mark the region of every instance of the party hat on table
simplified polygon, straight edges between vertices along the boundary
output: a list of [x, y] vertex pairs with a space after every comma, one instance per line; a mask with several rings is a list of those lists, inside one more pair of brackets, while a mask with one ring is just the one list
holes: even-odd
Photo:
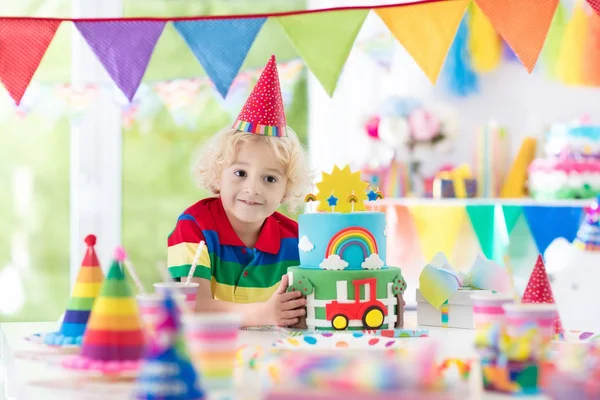
[[272, 55], [236, 120], [233, 125], [234, 128], [240, 131], [268, 136], [282, 137], [287, 136], [286, 127], [286, 120], [281, 92], [280, 85], [275, 56]]
[[123, 273], [122, 264], [125, 258], [125, 253], [122, 248], [118, 248], [115, 252], [114, 260], [103, 283], [98, 296], [94, 303], [83, 339], [80, 355], [65, 359], [65, 367], [75, 369], [94, 370], [108, 374], [117, 374], [138, 368], [144, 349], [144, 335], [136, 301]]
[[160, 319], [156, 327], [154, 345], [149, 347], [139, 373], [134, 399], [149, 399], [196, 400], [203, 399], [204, 395], [198, 385], [197, 374], [190, 361], [181, 332], [179, 312], [172, 297], [168, 293], [161, 308]]
[[585, 217], [578, 231], [576, 238], [573, 242], [574, 246], [583, 250], [590, 251], [600, 251], [600, 195], [590, 207], [586, 207]]
[[45, 335], [44, 340], [45, 343], [52, 346], [64, 346], [81, 345], [83, 337], [88, 321], [91, 309], [98, 294], [104, 278], [94, 247], [96, 243], [96, 237], [93, 235], [89, 235], [84, 239], [87, 246], [86, 253], [82, 262], [62, 323], [60, 330], [49, 334]]
[[[539, 255], [536, 263], [525, 290], [521, 302], [524, 303], [536, 303], [555, 304], [550, 282], [548, 278], [543, 260], [541, 255]], [[564, 336], [564, 330], [560, 318], [557, 313], [557, 317], [554, 323], [554, 328], [555, 334]]]

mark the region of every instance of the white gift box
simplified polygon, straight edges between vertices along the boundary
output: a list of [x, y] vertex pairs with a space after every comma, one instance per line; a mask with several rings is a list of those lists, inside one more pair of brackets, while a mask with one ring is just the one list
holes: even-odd
[[473, 329], [474, 327], [471, 295], [475, 293], [493, 293], [489, 290], [475, 290], [467, 288], [463, 289], [461, 288], [448, 300], [448, 304], [444, 304], [438, 309], [431, 305], [422, 295], [419, 289], [416, 290], [417, 310], [417, 325], [454, 328]]

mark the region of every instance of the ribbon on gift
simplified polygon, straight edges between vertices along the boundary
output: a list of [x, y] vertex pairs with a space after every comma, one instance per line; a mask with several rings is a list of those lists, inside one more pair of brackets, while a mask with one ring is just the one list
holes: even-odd
[[468, 272], [457, 272], [451, 267], [444, 254], [440, 252], [435, 255], [429, 264], [426, 265], [419, 276], [419, 289], [423, 297], [434, 307], [438, 309], [456, 293], [460, 288], [469, 288], [483, 290], [491, 290], [502, 293], [512, 293], [512, 287], [510, 275], [505, 268], [479, 254]]
[[[472, 179], [472, 174], [470, 168], [467, 164], [463, 164], [448, 171], [442, 171], [436, 174], [436, 177], [434, 183], [434, 188], [440, 188], [438, 189], [441, 193], [441, 181], [447, 180], [452, 181], [454, 192], [456, 198], [466, 198], [468, 193], [467, 190], [466, 182], [468, 179]], [[442, 197], [440, 193], [438, 196], [433, 197]]]

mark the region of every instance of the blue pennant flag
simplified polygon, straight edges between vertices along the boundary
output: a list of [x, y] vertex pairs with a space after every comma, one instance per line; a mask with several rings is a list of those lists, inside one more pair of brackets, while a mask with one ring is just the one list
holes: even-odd
[[215, 85], [222, 97], [226, 97], [230, 87], [238, 73], [257, 35], [265, 22], [267, 18], [234, 18], [232, 19], [216, 19], [174, 22], [175, 28], [183, 38]]
[[561, 237], [571, 241], [575, 238], [583, 217], [583, 207], [565, 207], [559, 206], [555, 207], [547, 206], [523, 206], [523, 212], [537, 247], [540, 254], [544, 254], [546, 249], [554, 239]]

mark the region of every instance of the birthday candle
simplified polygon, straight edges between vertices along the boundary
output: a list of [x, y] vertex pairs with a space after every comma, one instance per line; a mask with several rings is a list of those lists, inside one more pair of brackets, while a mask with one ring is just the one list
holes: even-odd
[[354, 207], [356, 202], [358, 202], [358, 198], [355, 194], [353, 190], [352, 193], [352, 194], [348, 196], [347, 201], [347, 202], [351, 203], [351, 212], [354, 212]]

